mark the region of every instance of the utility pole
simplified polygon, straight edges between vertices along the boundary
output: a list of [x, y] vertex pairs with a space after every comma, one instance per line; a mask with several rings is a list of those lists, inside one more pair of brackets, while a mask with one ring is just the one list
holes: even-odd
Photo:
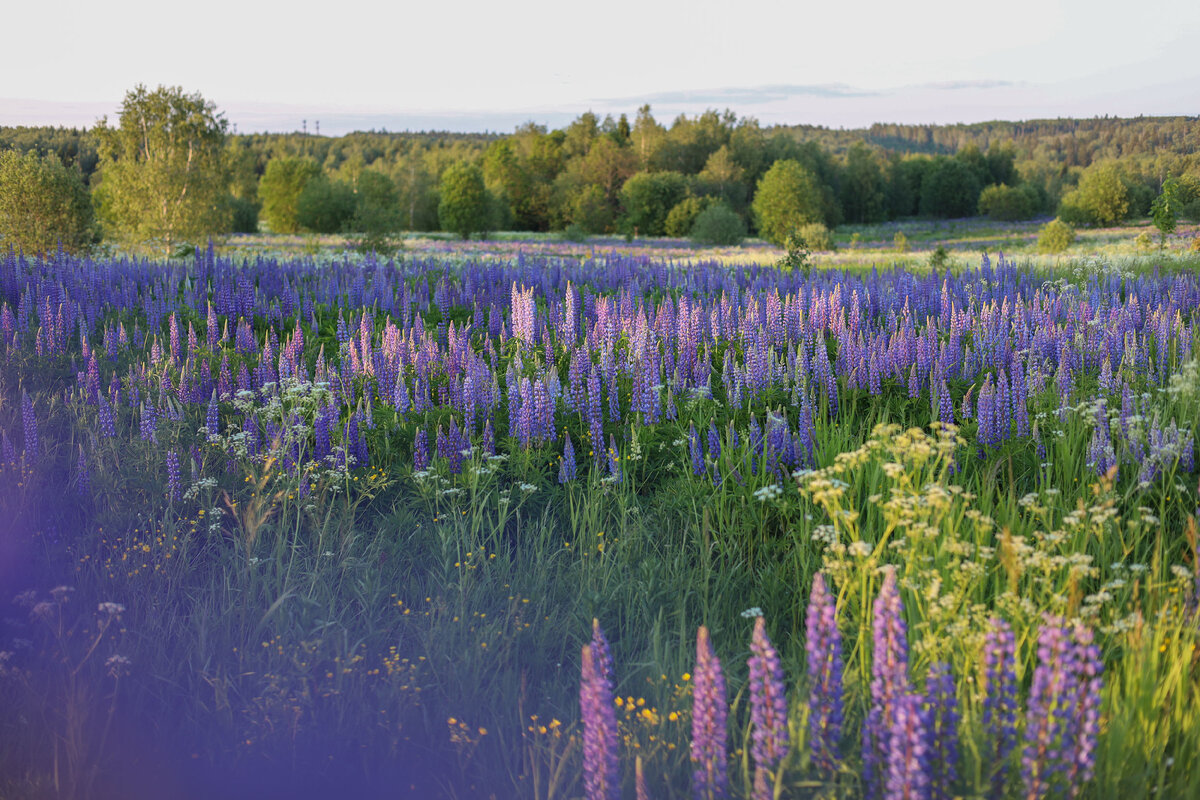
[[307, 120], [303, 118], [302, 123], [302, 132], [305, 136], [307, 133]]
[[319, 120], [315, 120], [315, 135], [320, 137], [320, 133]]

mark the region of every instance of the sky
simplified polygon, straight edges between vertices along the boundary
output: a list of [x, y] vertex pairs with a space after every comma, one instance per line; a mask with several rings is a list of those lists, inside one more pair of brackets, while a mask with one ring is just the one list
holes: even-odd
[[1200, 63], [1193, 45], [1200, 33], [1200, 1], [1168, 0], [1136, 4], [1103, 0], [923, 0], [841, 3], [794, 0], [695, 0], [667, 3], [644, 0], [567, 3], [557, 0], [398, 2], [211, 0], [201, 5], [146, 0], [59, 0], [52, 15], [34, 3], [13, 3], [4, 10], [5, 28], [31, 35], [8, 35], [0, 52], [0, 124], [91, 126], [101, 116], [115, 117], [126, 91], [140, 84], [179, 86], [213, 101], [239, 132], [301, 130], [340, 134], [354, 129], [508, 131], [528, 120], [559, 128], [584, 111], [633, 115], [646, 102], [660, 122], [714, 108], [757, 118], [764, 124], [811, 124], [851, 128], [878, 122], [944, 123], [1031, 118], [1200, 114]]

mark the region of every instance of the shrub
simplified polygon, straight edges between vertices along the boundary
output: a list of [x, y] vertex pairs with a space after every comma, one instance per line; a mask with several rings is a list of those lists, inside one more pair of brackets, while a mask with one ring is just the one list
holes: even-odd
[[836, 247], [832, 233], [823, 223], [817, 222], [800, 225], [796, 234], [810, 249], [816, 251], [834, 251]]
[[901, 231], [897, 231], [893, 238], [893, 243], [895, 248], [898, 253], [909, 253], [910, 247], [907, 236]]
[[708, 245], [731, 246], [740, 244], [746, 235], [746, 226], [741, 216], [723, 203], [717, 203], [700, 212], [692, 225], [690, 234], [693, 241]]
[[937, 270], [944, 269], [949, 259], [949, 254], [944, 245], [939, 244], [937, 248], [931, 252], [928, 259], [928, 263], [931, 268]]
[[1135, 238], [1134, 242], [1137, 249], [1145, 251], [1151, 250], [1154, 246], [1152, 238], [1148, 232], [1143, 231]]
[[1075, 228], [1058, 218], [1057, 218], [1043, 225], [1038, 234], [1037, 247], [1039, 253], [1048, 254], [1055, 254], [1063, 252], [1075, 241]]
[[588, 238], [588, 232], [579, 224], [573, 222], [566, 227], [562, 234], [562, 236], [565, 240], [578, 243], [584, 243]]
[[79, 252], [90, 246], [96, 237], [91, 202], [78, 171], [67, 168], [54, 156], [42, 159], [32, 152], [23, 156], [14, 151], [0, 152], [0, 235], [4, 241], [0, 248], [11, 246], [31, 254], [52, 252], [60, 245], [69, 252]]
[[298, 202], [308, 183], [321, 175], [321, 168], [312, 158], [272, 158], [267, 164], [258, 188], [258, 195], [262, 204], [262, 216], [268, 227], [273, 233], [297, 233], [301, 224], [298, 218]]

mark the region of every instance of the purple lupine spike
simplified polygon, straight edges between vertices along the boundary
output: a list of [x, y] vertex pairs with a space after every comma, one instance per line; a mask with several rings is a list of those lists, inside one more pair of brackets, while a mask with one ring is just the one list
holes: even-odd
[[873, 650], [871, 692], [872, 705], [863, 728], [863, 773], [866, 797], [875, 798], [883, 796], [891, 759], [895, 753], [891, 747], [891, 735], [894, 729], [896, 702], [909, 694], [907, 633], [897, 583], [895, 567], [889, 565], [885, 570], [885, 577], [873, 607]]
[[619, 738], [611, 680], [601, 663], [602, 657], [593, 642], [582, 646], [580, 694], [581, 717], [583, 726], [583, 756], [585, 797], [589, 800], [618, 800], [620, 793], [618, 750]]
[[140, 406], [140, 436], [143, 441], [156, 441], [157, 417], [156, 411], [153, 406], [147, 403], [142, 403]]
[[558, 475], [558, 480], [560, 484], [567, 483], [575, 480], [577, 476], [576, 462], [574, 449], [569, 435], [564, 434], [564, 452], [562, 458]]
[[1027, 706], [1025, 737], [1026, 744], [1022, 757], [1022, 776], [1024, 784], [1024, 793], [1027, 798], [1042, 798], [1049, 794], [1056, 774], [1063, 771], [1061, 748], [1067, 722], [1067, 711], [1063, 703], [1071, 692], [1068, 658], [1071, 647], [1068, 632], [1059, 618], [1048, 616], [1039, 632], [1037, 653], [1039, 662], [1035, 668]]
[[91, 485], [90, 472], [88, 464], [82, 445], [80, 445], [78, 453], [76, 490], [79, 497], [85, 500], [91, 496]]
[[425, 429], [422, 427], [417, 429], [414, 440], [414, 470], [420, 472], [428, 469], [430, 462], [428, 448], [428, 437]]
[[839, 749], [844, 714], [842, 684], [843, 666], [840, 634], [837, 624], [837, 611], [834, 596], [827, 590], [824, 574], [818, 573], [814, 576], [812, 590], [806, 616], [806, 650], [809, 681], [809, 737], [812, 743], [813, 758], [819, 768], [831, 776], [836, 770], [840, 760]]
[[23, 442], [25, 458], [28, 463], [36, 463], [39, 455], [39, 448], [38, 425], [31, 397], [26, 391], [22, 390], [21, 410], [24, 436]]
[[1078, 796], [1087, 782], [1091, 780], [1094, 774], [1099, 726], [1101, 695], [1103, 687], [1103, 663], [1099, 647], [1094, 642], [1093, 632], [1085, 626], [1077, 624], [1073, 631], [1074, 663], [1078, 672], [1075, 698], [1067, 700], [1071, 734], [1064, 742], [1063, 758], [1066, 762], [1066, 780], [1069, 796], [1073, 798]]
[[182, 498], [182, 486], [179, 456], [175, 450], [169, 450], [166, 455], [166, 465], [168, 496], [171, 503], [178, 503]]
[[773, 771], [778, 768], [788, 749], [788, 707], [783, 672], [779, 656], [769, 639], [766, 631], [764, 618], [760, 616], [756, 618], [751, 645], [751, 655], [748, 660], [751, 703], [751, 721], [754, 728], [751, 753], [757, 766]]
[[693, 473], [696, 475], [703, 475], [706, 470], [703, 447], [702, 447], [700, 435], [697, 431], [693, 422], [689, 424], [688, 443], [689, 451], [692, 463]]
[[954, 679], [948, 664], [940, 662], [932, 667], [927, 677], [925, 700], [928, 706], [926, 723], [929, 776], [932, 800], [948, 800], [955, 796], [954, 787], [958, 779], [958, 764], [959, 756], [958, 733], [959, 714]]
[[693, 792], [697, 800], [712, 800], [727, 796], [728, 787], [726, 742], [727, 738], [726, 721], [728, 712], [725, 681], [719, 661], [713, 650], [707, 627], [700, 626], [697, 636], [697, 660], [693, 675], [693, 699], [691, 760], [693, 764]]
[[921, 708], [921, 696], [906, 690], [894, 700], [891, 725], [886, 733], [888, 752], [883, 796], [884, 800], [928, 800], [930, 796], [930, 779], [928, 737]]
[[991, 768], [991, 797], [997, 800], [1005, 796], [1011, 755], [1016, 744], [1018, 703], [1015, 664], [1015, 637], [1008, 623], [998, 618], [993, 618], [985, 639], [984, 651], [985, 665], [985, 695], [983, 711], [983, 725], [992, 748], [991, 754], [987, 761]]
[[206, 436], [210, 440], [220, 434], [219, 417], [218, 408], [215, 393], [211, 398], [207, 408], [206, 416], [205, 429]]

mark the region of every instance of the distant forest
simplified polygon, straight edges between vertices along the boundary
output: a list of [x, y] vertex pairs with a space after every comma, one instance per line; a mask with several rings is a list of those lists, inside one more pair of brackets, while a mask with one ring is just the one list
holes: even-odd
[[[398, 230], [432, 231], [446, 228], [444, 177], [453, 165], [468, 165], [482, 176], [488, 198], [487, 219], [474, 230], [558, 230], [684, 235], [698, 214], [713, 203], [728, 206], [752, 232], [761, 228], [758, 197], [765, 177], [781, 161], [797, 162], [787, 191], [809, 194], [810, 220], [829, 226], [919, 217], [962, 217], [984, 213], [1003, 220], [1058, 214], [1076, 224], [1105, 224], [1114, 220], [1091, 214], [1085, 193], [1119, 182], [1125, 217], [1144, 216], [1169, 175], [1182, 180], [1185, 217], [1200, 215], [1200, 117], [1062, 119], [947, 125], [878, 124], [850, 130], [811, 126], [760, 126], [757, 120], [715, 110], [661, 124], [645, 105], [632, 118], [583, 114], [562, 130], [529, 123], [508, 135], [487, 134], [358, 132], [338, 137], [303, 134], [228, 134], [225, 138], [230, 195], [236, 203], [234, 231], [329, 231], [351, 225], [352, 213], [334, 213], [367, 171], [388, 177], [395, 188], [387, 193]], [[55, 156], [94, 188], [104, 178], [96, 140], [89, 130], [43, 127], [0, 127], [0, 148]]]

